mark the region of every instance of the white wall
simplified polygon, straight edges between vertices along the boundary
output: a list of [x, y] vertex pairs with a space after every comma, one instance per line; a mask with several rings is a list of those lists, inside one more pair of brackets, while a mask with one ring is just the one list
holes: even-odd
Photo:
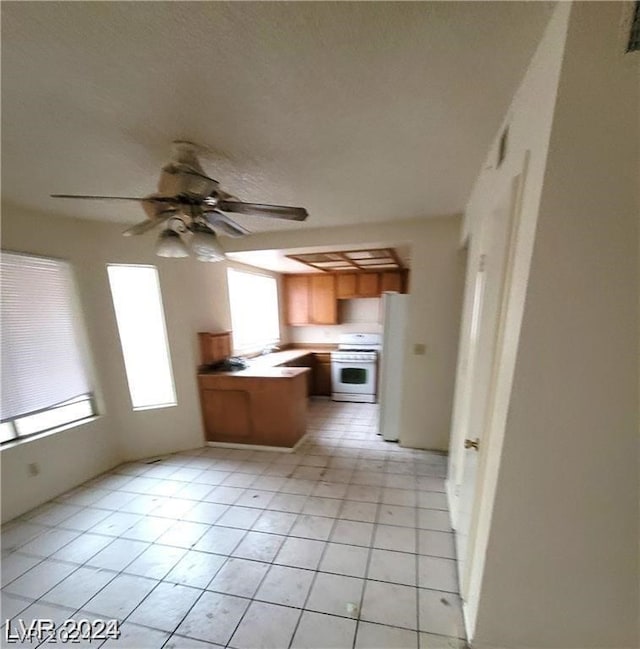
[[[196, 380], [196, 368], [199, 362], [196, 332], [202, 330], [220, 331], [230, 329], [225, 263], [206, 264], [190, 259], [163, 259], [154, 255], [154, 236], [121, 237], [122, 225], [61, 218], [29, 213], [10, 205], [2, 205], [2, 248], [68, 259], [73, 267], [95, 372], [101, 415], [97, 420], [50, 436], [31, 440], [1, 451], [2, 481], [2, 518], [7, 520], [123, 461], [156, 455], [199, 446], [204, 442]], [[147, 263], [158, 267], [178, 404], [174, 407], [133, 412], [131, 406], [106, 270], [107, 263]], [[27, 464], [38, 461], [43, 471], [36, 477], [28, 477]]]
[[[469, 244], [465, 314], [462, 324], [448, 472], [449, 501], [454, 527], [461, 527], [460, 515], [471, 516], [469, 539], [461, 532], [458, 538], [458, 549], [465, 554], [459, 557], [460, 573], [466, 586], [464, 609], [467, 632], [473, 639], [481, 589], [499, 465], [501, 457], [506, 415], [508, 409], [534, 239], [544, 177], [558, 82], [564, 46], [569, 5], [565, 3], [558, 5], [490, 149], [472, 190], [463, 222], [462, 236]], [[465, 390], [474, 388], [465, 383], [473, 379], [464, 371], [468, 362], [470, 333], [470, 299], [480, 254], [484, 252], [480, 245], [483, 219], [491, 217], [498, 200], [507, 192], [516, 176], [522, 173], [526, 165], [526, 175], [521, 204], [510, 287], [506, 287], [508, 304], [504, 319], [504, 338], [496, 352], [501, 357], [497, 375], [492, 426], [488, 428], [479, 420], [481, 411], [476, 400], [468, 399], [470, 404], [478, 409], [468, 412], [469, 429], [464, 424]], [[465, 476], [464, 453], [464, 437], [475, 437], [479, 432], [482, 437], [478, 473], [485, 476], [483, 484], [476, 484], [475, 474], [470, 466], [469, 476]], [[509, 130], [506, 159], [497, 168], [498, 142], [503, 131], [508, 126]], [[477, 510], [458, 500], [458, 495], [475, 489], [479, 503]], [[487, 376], [487, 369], [479, 366], [478, 375]], [[498, 287], [487, 287], [487, 292], [496, 291]]]
[[[489, 219], [502, 196], [511, 189], [513, 179], [527, 167], [515, 252], [512, 284], [508, 287], [509, 301], [505, 344], [499, 352], [503, 355], [497, 399], [506, 407], [510, 393], [516, 352], [544, 176], [566, 30], [568, 5], [556, 11], [548, 26], [491, 146], [473, 188], [466, 208], [461, 237], [468, 245], [467, 275], [461, 329], [449, 458], [450, 506], [454, 523], [458, 516], [457, 488], [464, 479], [464, 437], [475, 437], [480, 417], [480, 409], [472, 410], [469, 404], [479, 405], [469, 398], [473, 388], [473, 377], [468, 374], [473, 289], [480, 256], [485, 251], [482, 246], [482, 230], [485, 219]], [[497, 167], [498, 145], [501, 134], [508, 127], [507, 155], [501, 166]], [[492, 453], [499, 458], [501, 430], [491, 431]], [[487, 300], [492, 300], [498, 286], [487, 286]], [[475, 596], [470, 596], [467, 607], [475, 608]], [[478, 375], [487, 375], [487, 368], [478, 367]], [[485, 454], [489, 439], [484, 439], [483, 444]], [[465, 418], [464, 408], [470, 409]], [[470, 429], [464, 426], [470, 421]]]
[[[112, 418], [105, 415], [88, 423], [2, 450], [0, 457], [1, 497], [1, 515], [3, 523], [119, 464], [113, 432]], [[28, 465], [35, 462], [39, 467], [40, 473], [36, 476], [29, 476]]]
[[[511, 381], [499, 382], [498, 408], [504, 416], [503, 431], [491, 430], [492, 441], [504, 434], [491, 521], [481, 581], [473, 642], [476, 647], [622, 648], [638, 646], [638, 224], [639, 116], [638, 57], [622, 55], [621, 3], [559, 4], [551, 28], [557, 36], [545, 45], [547, 54], [556, 56], [563, 39], [562, 15], [570, 12], [555, 109], [528, 277], [513, 290], [526, 290], [521, 328], [515, 329], [517, 345]], [[538, 106], [543, 95], [526, 91], [532, 106]], [[488, 192], [491, 184], [479, 182], [475, 191]]]
[[[457, 217], [434, 219], [416, 219], [383, 224], [295, 230], [257, 234], [224, 242], [228, 250], [271, 250], [321, 245], [358, 244], [393, 246], [403, 244], [411, 244], [411, 262], [409, 316], [404, 366], [401, 443], [406, 446], [442, 450], [448, 449], [460, 308], [464, 275], [464, 256], [460, 253], [458, 244], [460, 221]], [[417, 342], [426, 345], [426, 354], [419, 356], [413, 354], [413, 347]]]
[[[2, 473], [2, 520], [8, 520], [123, 461], [196, 447], [204, 443], [196, 380], [198, 360], [197, 330], [221, 331], [230, 329], [225, 263], [204, 264], [191, 259], [164, 259], [154, 256], [154, 236], [121, 237], [122, 225], [62, 218], [28, 212], [5, 203], [2, 213], [2, 248], [68, 259], [74, 270], [96, 378], [96, 388], [101, 406], [99, 417], [92, 422], [3, 449], [0, 456]], [[409, 340], [428, 344], [428, 356], [411, 358], [411, 376], [405, 396], [407, 418], [405, 444], [446, 450], [455, 357], [457, 323], [461, 288], [461, 271], [456, 251], [459, 220], [455, 218], [362, 228], [333, 229], [295, 234], [311, 244], [322, 240], [348, 242], [386, 240], [400, 232], [414, 244], [414, 272], [412, 276], [412, 328]], [[106, 271], [107, 263], [147, 263], [158, 267], [178, 403], [177, 407], [132, 412]], [[42, 467], [40, 475], [30, 478], [26, 466], [35, 461]], [[371, 309], [352, 308], [351, 319], [363, 318]], [[243, 243], [253, 246], [250, 240], [261, 236], [244, 238]], [[278, 233], [275, 237], [282, 240], [285, 233]]]

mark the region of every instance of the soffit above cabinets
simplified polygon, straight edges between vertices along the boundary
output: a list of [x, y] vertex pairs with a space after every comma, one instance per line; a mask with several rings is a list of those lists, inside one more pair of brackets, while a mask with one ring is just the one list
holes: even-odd
[[317, 270], [324, 271], [377, 271], [402, 269], [403, 265], [396, 251], [392, 248], [373, 248], [369, 249], [317, 252], [285, 255], [290, 259], [297, 261]]
[[[392, 249], [396, 254], [401, 268], [408, 270], [411, 266], [411, 243], [394, 240], [370, 240], [361, 243], [353, 244], [348, 243], [317, 245], [279, 249], [251, 250], [228, 252], [227, 257], [231, 261], [282, 274], [311, 274], [326, 272], [299, 261], [295, 257], [317, 253], [327, 253], [351, 251], [356, 252], [381, 249]], [[380, 272], [372, 268], [370, 272]], [[354, 268], [351, 272], [358, 272]]]

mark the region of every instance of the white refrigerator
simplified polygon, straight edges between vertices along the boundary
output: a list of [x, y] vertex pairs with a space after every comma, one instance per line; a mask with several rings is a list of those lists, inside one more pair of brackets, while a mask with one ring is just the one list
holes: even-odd
[[392, 292], [384, 292], [382, 298], [383, 337], [380, 366], [379, 389], [379, 432], [386, 441], [398, 441], [400, 437], [401, 398], [403, 389], [404, 375], [404, 357], [409, 295]]

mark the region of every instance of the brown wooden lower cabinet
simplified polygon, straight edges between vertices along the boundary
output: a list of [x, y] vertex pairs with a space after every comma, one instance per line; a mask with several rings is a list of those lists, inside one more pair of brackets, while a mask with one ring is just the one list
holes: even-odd
[[242, 390], [205, 389], [201, 392], [203, 413], [206, 429], [214, 434], [222, 434], [236, 439], [250, 437], [252, 433], [251, 412], [251, 401], [249, 392]]
[[280, 366], [289, 367], [294, 367], [309, 368], [311, 371], [306, 375], [307, 385], [307, 395], [310, 396], [317, 394], [314, 389], [316, 369], [316, 363], [315, 354], [308, 354], [300, 358], [286, 363]]
[[314, 369], [313, 394], [319, 396], [331, 396], [332, 390], [332, 378], [330, 354], [317, 354], [315, 356], [316, 363]]
[[258, 371], [245, 370], [234, 373], [198, 374], [198, 380], [206, 439], [210, 441], [284, 447], [292, 447], [305, 435], [309, 368], [274, 368]]
[[331, 396], [332, 390], [332, 383], [330, 353], [322, 353], [314, 352], [301, 357], [295, 360], [287, 362], [284, 366], [291, 367], [309, 367], [311, 371], [308, 376], [308, 396]]

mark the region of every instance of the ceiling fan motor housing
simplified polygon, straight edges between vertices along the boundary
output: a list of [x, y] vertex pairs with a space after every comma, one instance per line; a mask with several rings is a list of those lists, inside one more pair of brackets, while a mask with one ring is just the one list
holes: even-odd
[[208, 177], [198, 161], [197, 154], [203, 148], [191, 142], [185, 141], [174, 141], [172, 146], [173, 152], [172, 160], [163, 167], [158, 184], [158, 193], [162, 196], [178, 197], [183, 196], [198, 198], [203, 198], [211, 195], [219, 185], [217, 181]]
[[218, 188], [218, 183], [214, 180], [200, 174], [197, 170], [181, 165], [176, 165], [172, 163], [163, 168], [158, 184], [158, 192], [161, 196], [172, 197], [178, 197], [182, 196], [196, 198], [200, 199], [211, 195]]
[[197, 153], [208, 150], [189, 141], [174, 141], [172, 160], [162, 168], [156, 193], [143, 197], [52, 194], [53, 198], [120, 201], [135, 201], [141, 204], [147, 217], [146, 221], [134, 225], [123, 231], [125, 236], [142, 234], [161, 224], [165, 224], [165, 232], [183, 232], [201, 229], [203, 235], [209, 235], [207, 242], [211, 241], [217, 230], [231, 236], [242, 236], [249, 233], [247, 229], [227, 216], [226, 212], [300, 221], [305, 220], [308, 215], [305, 208], [242, 202], [220, 189], [219, 182], [206, 175], [197, 158]]

